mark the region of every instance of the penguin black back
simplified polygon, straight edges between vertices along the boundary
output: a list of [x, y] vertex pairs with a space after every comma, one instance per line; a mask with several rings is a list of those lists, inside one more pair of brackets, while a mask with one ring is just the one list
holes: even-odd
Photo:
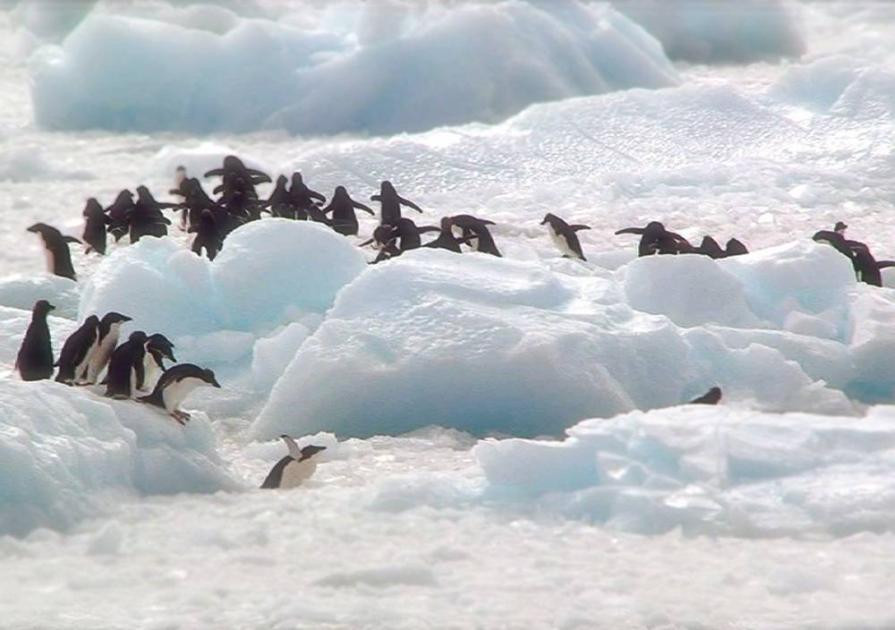
[[689, 404], [717, 405], [720, 401], [722, 397], [722, 390], [716, 386], [710, 389], [707, 393], [690, 401]]
[[116, 348], [110, 357], [108, 370], [106, 396], [116, 398], [130, 398], [134, 387], [137, 382], [142, 382], [144, 378], [144, 366], [145, 344], [148, 336], [142, 331], [135, 331], [129, 336], [128, 340]]
[[75, 332], [68, 337], [63, 345], [57, 362], [58, 372], [55, 381], [67, 384], [72, 384], [77, 381], [86, 379], [86, 368], [90, 358], [89, 354], [98, 341], [100, 320], [97, 316], [91, 314]]
[[107, 235], [106, 228], [108, 223], [108, 219], [103, 208], [95, 198], [89, 198], [86, 203], [85, 207], [82, 214], [85, 220], [85, 225], [82, 237], [86, 246], [85, 253], [95, 252], [101, 255], [105, 255], [107, 246]]
[[29, 381], [48, 379], [53, 375], [53, 354], [47, 316], [55, 307], [45, 300], [39, 300], [34, 305], [32, 311], [32, 318], [28, 327], [17, 355], [15, 367], [19, 372], [22, 380]]
[[80, 243], [78, 239], [68, 236], [63, 236], [58, 229], [43, 223], [37, 223], [30, 226], [27, 231], [38, 234], [41, 238], [46, 252], [48, 267], [48, 271], [55, 275], [76, 280], [76, 276], [68, 243], [73, 242]]

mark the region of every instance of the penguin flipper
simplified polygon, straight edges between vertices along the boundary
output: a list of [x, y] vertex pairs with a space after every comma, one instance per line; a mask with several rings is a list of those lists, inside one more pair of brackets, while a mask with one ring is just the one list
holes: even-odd
[[645, 231], [644, 228], [630, 227], [631, 228], [626, 228], [616, 231], [614, 235], [630, 234], [639, 235], [643, 235]]
[[204, 177], [221, 176], [225, 173], [223, 168], [217, 168], [207, 171], [204, 175]]
[[580, 224], [575, 224], [569, 226], [572, 231], [589, 230], [591, 229], [591, 227], [586, 225]]
[[895, 261], [887, 260], [883, 261], [878, 261], [877, 265], [879, 269], [895, 267]]
[[357, 202], [352, 202], [354, 207], [354, 208], [367, 212], [375, 217], [375, 213], [372, 209], [365, 205], [361, 203]]
[[70, 243], [81, 243], [83, 242], [79, 239], [75, 237], [66, 235], [63, 238], [64, 241]]

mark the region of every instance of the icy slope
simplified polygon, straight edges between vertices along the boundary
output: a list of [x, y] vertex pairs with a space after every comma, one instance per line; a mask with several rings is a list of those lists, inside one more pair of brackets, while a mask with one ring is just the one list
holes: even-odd
[[[346, 132], [399, 133], [473, 121], [495, 122], [533, 103], [634, 87], [660, 87], [676, 84], [677, 74], [652, 36], [609, 6], [571, 3], [460, 3], [448, 10], [437, 2], [409, 13], [406, 26], [393, 35], [360, 42], [355, 34], [326, 31], [326, 22], [311, 31], [275, 21], [238, 19], [222, 33], [163, 21], [98, 13], [89, 15], [58, 47], [45, 47], [31, 60], [35, 121], [51, 129], [175, 130], [202, 133], [217, 131], [241, 132], [273, 127], [304, 134], [330, 134]], [[366, 10], [361, 3], [348, 10], [359, 16]]]
[[664, 533], [679, 527], [686, 532], [758, 537], [821, 534], [845, 536], [864, 531], [890, 531], [895, 513], [895, 407], [876, 407], [863, 419], [813, 416], [808, 414], [764, 414], [738, 407], [687, 406], [674, 409], [630, 413], [606, 420], [586, 420], [569, 429], [563, 442], [518, 440], [484, 441], [473, 449], [491, 485], [489, 494], [534, 501], [540, 510], [603, 523], [613, 528], [647, 534]]
[[37, 527], [67, 529], [82, 519], [115, 510], [121, 501], [143, 495], [206, 492], [237, 489], [240, 485], [230, 475], [215, 449], [216, 440], [207, 419], [199, 415], [184, 428], [174, 424], [162, 413], [131, 401], [111, 401], [82, 389], [75, 389], [52, 382], [23, 383], [4, 378], [0, 383], [0, 533], [21, 535]]

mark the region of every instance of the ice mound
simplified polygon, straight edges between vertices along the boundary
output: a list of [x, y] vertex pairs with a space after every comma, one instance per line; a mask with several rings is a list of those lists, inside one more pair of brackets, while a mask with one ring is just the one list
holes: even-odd
[[0, 382], [0, 534], [21, 535], [36, 527], [67, 528], [81, 519], [102, 511], [106, 505], [132, 496], [186, 492], [212, 492], [222, 489], [234, 489], [239, 486], [229, 475], [215, 451], [215, 439], [209, 424], [199, 416], [182, 428], [159, 412], [132, 402], [111, 401], [52, 382], [26, 383], [5, 380]]
[[0, 278], [0, 306], [15, 308], [30, 311], [36, 301], [43, 299], [47, 300], [56, 307], [52, 315], [73, 319], [77, 316], [79, 296], [77, 283], [69, 279], [49, 274], [43, 274], [34, 276], [21, 276], [17, 275]]
[[48, 161], [40, 147], [28, 146], [19, 146], [0, 151], [0, 183], [5, 181], [14, 183], [50, 180], [75, 180], [94, 179], [94, 174], [83, 170], [70, 171], [55, 166]]
[[308, 30], [269, 20], [233, 18], [239, 22], [210, 30], [193, 28], [194, 22], [173, 23], [93, 12], [57, 47], [45, 47], [31, 59], [34, 111], [37, 123], [52, 129], [175, 130], [199, 133], [281, 127], [298, 134], [331, 134], [345, 132], [397, 133], [471, 121], [493, 122], [516, 113], [532, 103], [635, 87], [663, 87], [677, 83], [677, 74], [654, 39], [610, 6], [572, 3], [470, 2], [445, 7], [438, 2], [399, 10], [399, 28], [377, 29], [378, 37], [361, 36], [335, 24], [370, 23], [366, 13], [379, 10], [359, 2], [342, 5], [339, 20], [319, 22], [317, 29], [332, 25], [332, 30]]
[[739, 0], [735, 2], [713, 2], [702, 0], [613, 0], [613, 5], [656, 37], [663, 45], [666, 52], [671, 59], [702, 63], [744, 63], [798, 56], [804, 52], [805, 46], [794, 18], [795, 5], [784, 0]]
[[848, 535], [862, 531], [891, 531], [895, 513], [895, 407], [874, 407], [866, 418], [826, 417], [798, 413], [773, 415], [732, 407], [689, 406], [584, 421], [569, 429], [563, 442], [540, 442], [518, 439], [482, 442], [473, 450], [491, 485], [486, 495], [535, 501], [536, 509], [599, 522], [618, 529], [642, 533], [663, 533], [679, 527], [686, 532], [758, 537], [807, 534]]
[[[479, 435], [495, 432], [522, 436], [555, 435], [574, 422], [588, 416], [611, 416], [624, 410], [678, 405], [718, 383], [738, 398], [754, 400], [759, 407], [780, 410], [810, 409], [822, 413], [850, 413], [852, 408], [841, 391], [855, 378], [853, 357], [844, 340], [819, 339], [786, 331], [774, 319], [813, 318], [848, 337], [848, 309], [830, 307], [844, 304], [855, 284], [846, 259], [810, 242], [722, 263], [690, 256], [636, 261], [614, 274], [571, 276], [552, 272], [537, 264], [422, 250], [369, 270], [343, 289], [320, 327], [304, 341], [276, 385], [252, 429], [257, 437], [270, 438], [284, 432], [302, 434], [324, 430], [349, 436], [394, 435], [435, 423]], [[691, 306], [672, 296], [640, 292], [638, 285], [696, 287], [704, 284]], [[771, 299], [787, 306], [776, 312], [768, 306]]]
[[229, 236], [221, 253], [213, 262], [197, 256], [172, 239], [145, 238], [135, 245], [119, 249], [102, 261], [93, 276], [85, 283], [78, 308], [82, 319], [90, 314], [115, 310], [135, 317], [134, 326], [175, 336], [194, 336], [224, 331], [267, 332], [308, 312], [322, 312], [330, 306], [337, 292], [366, 267], [364, 257], [347, 239], [322, 226], [282, 219], [266, 219], [240, 227]]

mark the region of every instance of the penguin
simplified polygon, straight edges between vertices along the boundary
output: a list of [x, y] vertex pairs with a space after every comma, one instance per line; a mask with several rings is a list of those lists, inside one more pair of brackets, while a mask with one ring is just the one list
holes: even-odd
[[295, 219], [295, 211], [288, 188], [288, 178], [284, 175], [278, 175], [274, 189], [268, 199], [261, 205], [268, 210], [272, 216], [277, 217]]
[[638, 247], [638, 255], [642, 257], [657, 254], [671, 254], [692, 253], [695, 249], [683, 236], [667, 230], [661, 222], [651, 221], [643, 228], [632, 227], [616, 231], [615, 235], [628, 234], [642, 235]]
[[881, 269], [895, 266], [895, 261], [877, 261], [872, 254], [866, 244], [858, 241], [847, 240], [840, 232], [823, 230], [816, 233], [812, 237], [814, 241], [829, 244], [845, 256], [849, 258], [852, 263], [857, 280], [871, 285], [881, 287], [882, 283]]
[[58, 371], [55, 381], [69, 385], [87, 383], [90, 360], [99, 345], [99, 318], [95, 315], [90, 315], [74, 333], [70, 335], [63, 345], [57, 363]]
[[108, 224], [107, 231], [112, 235], [117, 243], [128, 231], [128, 214], [134, 207], [133, 194], [128, 190], [121, 190], [112, 205], [105, 209], [108, 219]]
[[49, 379], [53, 373], [53, 355], [50, 334], [47, 319], [48, 313], [56, 308], [46, 300], [38, 300], [34, 305], [32, 311], [32, 318], [24, 337], [16, 358], [15, 367], [24, 381], [31, 381]]
[[176, 420], [182, 425], [190, 419], [190, 414], [178, 409], [181, 403], [192, 390], [199, 386], [210, 385], [217, 388], [221, 387], [211, 369], [203, 369], [193, 364], [186, 363], [173, 366], [163, 373], [150, 395], [139, 397], [139, 401], [164, 409]]
[[304, 182], [300, 172], [293, 172], [289, 194], [291, 203], [295, 210], [295, 218], [302, 220], [308, 219], [308, 208], [315, 206], [315, 200], [319, 201], [321, 204], [326, 203], [326, 198], [318, 192], [310, 189]]
[[135, 331], [129, 336], [128, 340], [117, 347], [110, 357], [107, 377], [105, 382], [107, 386], [105, 396], [118, 399], [130, 399], [136, 391], [136, 383], [142, 383], [145, 377], [144, 370], [144, 357], [146, 353], [145, 345], [148, 338], [144, 331]]
[[381, 205], [380, 218], [380, 223], [383, 224], [395, 225], [401, 217], [401, 205], [410, 207], [420, 213], [424, 213], [422, 209], [414, 203], [400, 196], [390, 181], [381, 181], [380, 193], [376, 195], [371, 196], [371, 201], [379, 201]]
[[191, 250], [201, 257], [203, 248], [209, 260], [214, 260], [217, 254], [223, 246], [223, 240], [218, 228], [214, 215], [209, 209], [202, 210], [198, 225], [193, 228], [189, 228], [189, 232], [195, 232], [196, 234], [191, 246]]
[[87, 382], [94, 385], [109, 362], [111, 356], [117, 345], [121, 326], [133, 318], [115, 312], [108, 312], [100, 321], [98, 332], [97, 349], [91, 354], [88, 367]]
[[692, 249], [692, 252], [686, 252], [682, 251], [681, 253], [695, 253], [705, 255], [714, 259], [718, 259], [747, 254], [748, 250], [742, 242], [735, 238], [729, 239], [724, 249], [710, 236], [705, 236], [699, 247]]
[[275, 489], [280, 488], [285, 489], [297, 487], [313, 475], [316, 470], [317, 463], [313, 456], [327, 448], [323, 446], [309, 445], [300, 449], [293, 439], [287, 435], [279, 436], [285, 443], [288, 449], [288, 454], [279, 460], [273, 467], [262, 484], [261, 489]]
[[496, 225], [493, 221], [478, 218], [467, 214], [455, 215], [451, 217], [452, 226], [454, 230], [459, 230], [460, 234], [455, 231], [455, 235], [461, 237], [469, 239], [468, 243], [474, 251], [485, 253], [499, 257], [503, 257], [498, 249], [488, 228], [489, 225]]
[[82, 235], [82, 239], [85, 245], [85, 253], [95, 252], [101, 255], [106, 255], [107, 239], [107, 234], [106, 229], [109, 221], [102, 207], [95, 198], [89, 198], [82, 213], [85, 220], [85, 227]]
[[162, 208], [177, 208], [178, 204], [163, 203], [156, 200], [145, 186], [137, 186], [138, 198], [134, 205], [126, 212], [126, 220], [128, 224], [130, 243], [136, 243], [144, 236], [163, 237], [167, 235], [167, 225], [171, 224], [170, 220], [165, 217], [162, 212]]
[[573, 225], [569, 225], [561, 218], [551, 213], [547, 213], [541, 223], [541, 225], [548, 224], [548, 231], [554, 243], [563, 254], [563, 257], [575, 258], [586, 261], [578, 238], [576, 232], [582, 230], [589, 230], [589, 226], [577, 224]]
[[207, 178], [215, 176], [219, 176], [223, 178], [223, 185], [225, 190], [229, 185], [230, 179], [239, 177], [254, 185], [271, 182], [270, 177], [262, 171], [245, 166], [241, 159], [234, 155], [229, 155], [224, 158], [222, 167], [208, 171], [203, 176]]
[[722, 390], [716, 386], [710, 389], [707, 393], [690, 401], [688, 404], [694, 404], [717, 405], [720, 401], [722, 397]]
[[223, 218], [223, 222], [219, 222], [218, 228], [224, 233], [225, 229], [229, 227], [229, 216], [226, 210], [209, 197], [202, 187], [198, 179], [194, 178], [188, 178], [183, 181], [179, 191], [172, 190], [172, 195], [176, 192], [185, 198], [179, 206], [183, 209], [184, 216], [183, 221], [188, 228], [197, 228], [202, 211], [207, 209], [213, 213], [216, 219]]
[[349, 195], [345, 187], [340, 185], [336, 188], [328, 206], [325, 207], [322, 211], [324, 215], [332, 213], [331, 225], [336, 232], [346, 236], [352, 236], [357, 235], [359, 226], [357, 218], [355, 214], [355, 209], [364, 211], [375, 217], [375, 212], [367, 206], [352, 199]]
[[167, 368], [164, 365], [164, 360], [166, 359], [175, 364], [176, 359], [173, 353], [174, 344], [163, 335], [158, 333], [149, 336], [145, 345], [146, 353], [144, 356], [144, 377], [142, 381], [136, 383], [137, 390], [143, 390], [148, 389], [147, 384], [156, 382], [156, 371], [165, 372]]
[[745, 244], [735, 238], [732, 238], [727, 241], [725, 251], [727, 257], [742, 255], [750, 253]]
[[462, 253], [460, 245], [467, 242], [470, 239], [457, 239], [454, 234], [452, 228], [452, 222], [450, 217], [443, 217], [441, 220], [440, 234], [435, 240], [425, 244], [421, 247], [432, 248], [439, 248], [444, 249], [458, 253]]
[[80, 243], [79, 239], [69, 236], [63, 236], [58, 229], [43, 223], [37, 223], [27, 228], [27, 231], [38, 234], [41, 238], [44, 246], [48, 269], [54, 275], [76, 280], [76, 276], [71, 259], [71, 254], [68, 243]]

